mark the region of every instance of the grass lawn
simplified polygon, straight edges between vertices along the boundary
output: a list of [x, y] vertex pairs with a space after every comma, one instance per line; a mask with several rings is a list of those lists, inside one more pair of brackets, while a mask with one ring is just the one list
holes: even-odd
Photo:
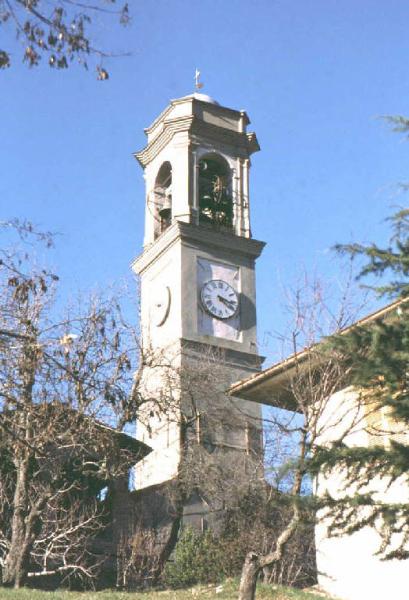
[[[216, 592], [216, 586], [198, 586], [184, 590], [173, 591], [173, 590], [132, 593], [114, 591], [92, 592], [69, 592], [65, 591], [45, 592], [30, 589], [12, 590], [0, 588], [0, 600], [193, 600], [197, 598], [215, 598], [219, 600], [237, 600], [237, 582], [228, 581], [221, 585], [222, 591]], [[322, 596], [313, 593], [287, 588], [278, 587], [274, 588], [260, 584], [257, 589], [257, 600], [323, 600]]]

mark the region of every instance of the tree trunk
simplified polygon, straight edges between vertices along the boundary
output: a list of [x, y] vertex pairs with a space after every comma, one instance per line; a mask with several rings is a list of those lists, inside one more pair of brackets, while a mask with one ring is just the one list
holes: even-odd
[[298, 525], [300, 518], [299, 507], [295, 505], [292, 519], [278, 537], [275, 551], [269, 554], [260, 557], [260, 556], [253, 552], [249, 552], [246, 556], [242, 571], [238, 600], [255, 600], [255, 596], [257, 579], [260, 570], [272, 565], [281, 560], [285, 546], [293, 535]]
[[253, 552], [249, 552], [246, 556], [242, 571], [239, 590], [239, 600], [255, 600], [255, 595], [257, 579], [260, 569], [259, 556]]
[[20, 588], [25, 583], [28, 570], [29, 560], [29, 553], [23, 550], [15, 544], [11, 547], [4, 566], [2, 580], [3, 585], [16, 588]]
[[16, 461], [16, 468], [17, 472], [16, 485], [13, 500], [13, 514], [11, 526], [11, 536], [10, 547], [5, 562], [2, 575], [2, 584], [8, 586], [21, 587], [24, 583], [29, 564], [29, 551], [27, 543], [26, 532], [27, 494], [27, 477], [28, 461], [24, 459]]
[[154, 583], [158, 583], [159, 579], [168, 560], [172, 552], [176, 545], [178, 538], [178, 534], [182, 523], [183, 507], [182, 509], [182, 515], [180, 514], [173, 519], [169, 535], [167, 539], [159, 556], [158, 566], [154, 575], [153, 579]]

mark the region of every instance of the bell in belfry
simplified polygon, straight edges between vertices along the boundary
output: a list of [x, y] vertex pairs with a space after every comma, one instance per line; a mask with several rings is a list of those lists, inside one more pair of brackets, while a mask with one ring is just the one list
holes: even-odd
[[171, 224], [172, 218], [172, 189], [169, 185], [165, 191], [165, 196], [163, 204], [159, 210], [160, 224], [160, 228], [161, 232], [165, 231]]
[[160, 218], [166, 221], [170, 218], [171, 214], [172, 203], [171, 200], [171, 195], [167, 195], [162, 206], [159, 211]]

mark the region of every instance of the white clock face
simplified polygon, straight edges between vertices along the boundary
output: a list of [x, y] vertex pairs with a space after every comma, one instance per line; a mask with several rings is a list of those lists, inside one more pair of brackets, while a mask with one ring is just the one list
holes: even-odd
[[154, 293], [154, 297], [152, 305], [151, 313], [152, 323], [158, 327], [164, 324], [168, 316], [170, 308], [171, 298], [171, 293], [169, 287], [165, 286], [160, 288]]
[[232, 286], [222, 280], [211, 280], [204, 283], [201, 292], [201, 302], [206, 311], [215, 317], [222, 320], [231, 318], [237, 313], [239, 304], [238, 299], [238, 295]]

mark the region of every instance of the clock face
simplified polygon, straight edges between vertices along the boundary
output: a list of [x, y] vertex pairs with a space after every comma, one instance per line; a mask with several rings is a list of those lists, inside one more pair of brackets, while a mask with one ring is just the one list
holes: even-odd
[[239, 304], [237, 293], [232, 286], [222, 280], [215, 280], [206, 281], [203, 286], [201, 292], [201, 301], [204, 308], [208, 313], [217, 318], [222, 320], [231, 318], [237, 313]]
[[154, 296], [151, 312], [151, 317], [153, 324], [158, 327], [164, 324], [168, 316], [170, 308], [171, 296], [170, 287], [164, 286], [155, 291]]

